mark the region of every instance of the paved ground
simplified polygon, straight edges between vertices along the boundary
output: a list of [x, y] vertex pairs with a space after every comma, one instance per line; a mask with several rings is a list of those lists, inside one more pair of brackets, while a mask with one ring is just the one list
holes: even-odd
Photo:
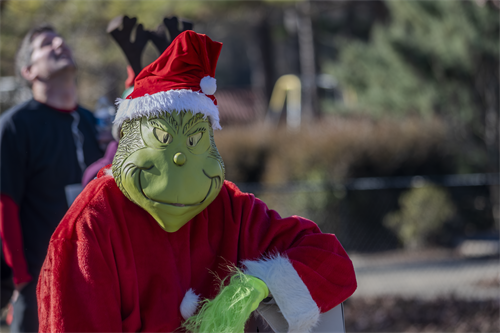
[[498, 256], [493, 256], [478, 258], [468, 258], [458, 255], [454, 252], [443, 250], [429, 250], [411, 253], [405, 252], [397, 252], [367, 255], [351, 255], [357, 275], [358, 288], [353, 297], [362, 297], [388, 295], [397, 295], [414, 298], [422, 298], [427, 299], [437, 297], [449, 297], [453, 295], [457, 297], [469, 299], [496, 299], [500, 301], [500, 268]]

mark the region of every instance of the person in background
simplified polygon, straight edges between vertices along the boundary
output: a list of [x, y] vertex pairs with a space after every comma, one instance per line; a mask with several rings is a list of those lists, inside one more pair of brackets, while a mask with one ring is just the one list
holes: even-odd
[[99, 171], [104, 167], [112, 163], [114, 157], [116, 153], [118, 147], [119, 135], [119, 129], [117, 125], [113, 125], [112, 130], [112, 136], [113, 138], [107, 145], [104, 156], [98, 160], [88, 166], [84, 172], [82, 178], [82, 186], [84, 187], [91, 181], [97, 177]]
[[[112, 124], [110, 129], [103, 130], [108, 135], [101, 135], [101, 137], [111, 136], [111, 140], [106, 140], [105, 143], [106, 147], [104, 156], [100, 159], [88, 166], [83, 174], [82, 181], [82, 186], [85, 187], [89, 182], [97, 177], [99, 171], [104, 167], [112, 163], [118, 147], [118, 142], [120, 138], [120, 127], [116, 124]], [[135, 78], [135, 73], [130, 65], [126, 67], [128, 76], [125, 82], [125, 89], [120, 98], [125, 99], [133, 90], [133, 85]], [[97, 113], [98, 107], [102, 107], [102, 103], [98, 100], [94, 115]], [[109, 118], [110, 111], [104, 113], [106, 118]], [[109, 123], [113, 122], [115, 115], [113, 115]], [[114, 105], [110, 107], [114, 109]], [[103, 140], [101, 138], [101, 146]]]
[[38, 332], [38, 321], [36, 295], [36, 286], [41, 267], [45, 258], [50, 237], [74, 199], [80, 193], [82, 175], [87, 166], [102, 157], [103, 153], [98, 144], [94, 118], [91, 112], [78, 106], [76, 79], [76, 66], [70, 49], [60, 35], [49, 25], [41, 25], [30, 30], [24, 38], [16, 58], [16, 65], [19, 75], [31, 87], [33, 98], [6, 111], [0, 118], [0, 233], [5, 261], [12, 268], [15, 290], [12, 300], [13, 318], [11, 324], [11, 332]]

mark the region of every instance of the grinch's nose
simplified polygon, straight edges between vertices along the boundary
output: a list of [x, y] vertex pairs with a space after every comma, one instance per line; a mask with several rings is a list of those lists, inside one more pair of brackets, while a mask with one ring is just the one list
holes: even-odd
[[176, 165], [181, 166], [186, 162], [186, 157], [183, 153], [179, 152], [174, 155], [173, 160]]

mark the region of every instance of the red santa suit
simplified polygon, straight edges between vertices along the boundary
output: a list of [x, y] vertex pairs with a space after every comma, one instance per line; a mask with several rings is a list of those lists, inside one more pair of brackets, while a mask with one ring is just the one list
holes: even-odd
[[40, 331], [63, 332], [67, 331], [108, 332], [123, 331], [170, 332], [178, 330], [183, 320], [194, 312], [193, 304], [183, 304], [197, 302], [196, 295], [202, 298], [213, 298], [217, 295], [220, 279], [230, 275], [228, 266], [235, 265], [243, 268], [245, 272], [263, 280], [287, 321], [290, 331], [302, 332], [310, 330], [317, 322], [319, 313], [328, 311], [349, 297], [357, 287], [352, 262], [334, 235], [321, 233], [316, 224], [298, 216], [283, 218], [251, 194], [243, 193], [231, 182], [226, 181], [216, 199], [203, 211], [176, 232], [166, 233], [147, 212], [126, 198], [117, 186], [113, 177], [101, 171], [99, 177], [88, 185], [67, 213], [52, 236], [38, 286]]

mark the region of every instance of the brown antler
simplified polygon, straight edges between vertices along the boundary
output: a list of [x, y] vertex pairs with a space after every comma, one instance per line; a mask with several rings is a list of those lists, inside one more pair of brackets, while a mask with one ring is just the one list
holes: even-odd
[[[193, 24], [187, 21], [181, 20], [183, 29], [179, 30], [179, 22], [176, 16], [169, 18], [164, 18], [163, 23], [159, 25], [156, 31], [149, 31], [150, 35], [150, 39], [156, 47], [160, 54], [162, 54], [175, 37], [176, 37], [182, 32], [186, 30], [192, 30]], [[167, 28], [170, 36], [170, 40], [169, 41], [166, 35], [166, 30]]]
[[117, 16], [108, 24], [107, 31], [115, 40], [119, 44], [135, 74], [137, 76], [142, 69], [141, 60], [142, 54], [150, 36], [149, 32], [143, 29], [143, 25], [139, 24], [136, 29], [136, 33], [134, 42], [131, 42], [131, 38], [132, 32], [136, 24], [137, 20], [136, 18], [130, 18], [127, 16]]
[[[159, 25], [156, 31], [152, 31], [144, 30], [142, 24], [137, 25], [135, 40], [131, 43], [131, 38], [132, 32], [137, 22], [137, 18], [130, 18], [127, 16], [117, 16], [108, 24], [107, 31], [115, 40], [119, 44], [135, 74], [136, 77], [142, 69], [141, 60], [143, 51], [149, 39], [151, 40], [161, 55], [176, 36], [177, 37], [182, 31], [193, 29], [193, 23], [182, 20], [182, 30], [179, 30], [179, 23], [177, 17], [164, 18], [163, 23]], [[167, 28], [171, 39], [169, 41], [166, 34]]]

